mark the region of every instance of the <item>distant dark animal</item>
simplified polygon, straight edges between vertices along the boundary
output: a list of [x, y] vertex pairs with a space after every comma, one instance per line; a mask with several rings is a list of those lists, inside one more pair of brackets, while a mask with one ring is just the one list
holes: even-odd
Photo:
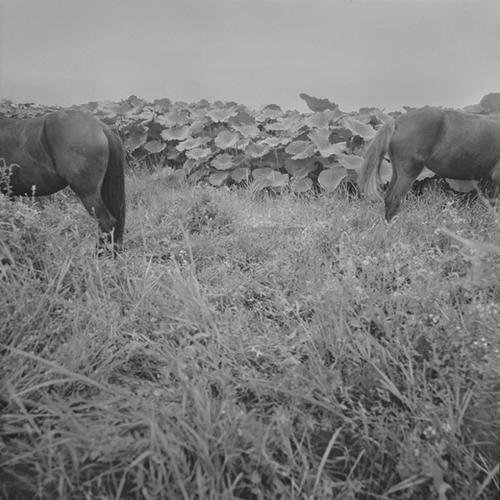
[[9, 185], [0, 186], [2, 190], [10, 195], [32, 195], [39, 196], [53, 194], [69, 185], [79, 198], [89, 213], [96, 218], [106, 240], [113, 241], [115, 250], [121, 249], [125, 219], [125, 195], [124, 178], [125, 152], [120, 139], [104, 124], [91, 115], [75, 110], [61, 110], [39, 117], [27, 119], [17, 119], [0, 117], [0, 157], [9, 165], [13, 165]]
[[369, 145], [361, 170], [360, 187], [367, 197], [374, 199], [381, 199], [380, 188], [380, 166], [384, 157], [388, 151], [392, 166], [392, 177], [385, 195], [385, 218], [389, 222], [397, 212], [402, 199], [409, 190], [414, 181], [425, 167], [442, 177], [461, 180], [474, 180], [489, 179], [500, 186], [500, 117], [476, 115], [450, 110], [443, 110], [431, 107], [425, 107], [407, 113], [383, 126]]

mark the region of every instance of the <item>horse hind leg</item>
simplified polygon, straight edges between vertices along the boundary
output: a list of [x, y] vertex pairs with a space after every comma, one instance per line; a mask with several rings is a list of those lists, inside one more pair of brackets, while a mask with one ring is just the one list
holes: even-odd
[[103, 242], [112, 243], [113, 241], [113, 230], [117, 221], [115, 217], [111, 214], [105, 205], [99, 193], [85, 194], [77, 193], [82, 203], [91, 216], [97, 220], [100, 229], [105, 235]]
[[385, 218], [387, 222], [391, 221], [398, 211], [402, 200], [410, 189], [413, 183], [424, 168], [424, 165], [413, 161], [399, 161], [393, 158], [392, 160], [393, 170], [392, 178], [388, 189], [385, 196]]

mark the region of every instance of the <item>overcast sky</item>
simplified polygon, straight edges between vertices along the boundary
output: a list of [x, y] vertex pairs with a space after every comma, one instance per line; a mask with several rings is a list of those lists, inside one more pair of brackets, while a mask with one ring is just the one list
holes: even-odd
[[0, 0], [0, 98], [9, 98], [17, 102], [35, 101], [40, 103], [68, 105], [95, 100], [120, 100], [132, 94], [148, 99], [167, 97], [173, 100], [233, 100], [252, 106], [276, 102], [286, 108], [306, 109], [298, 94], [302, 92], [332, 100], [348, 111], [364, 106], [377, 106], [391, 111], [405, 105], [417, 106], [428, 104], [455, 106], [477, 103], [486, 92], [500, 91], [500, 0], [141, 0]]

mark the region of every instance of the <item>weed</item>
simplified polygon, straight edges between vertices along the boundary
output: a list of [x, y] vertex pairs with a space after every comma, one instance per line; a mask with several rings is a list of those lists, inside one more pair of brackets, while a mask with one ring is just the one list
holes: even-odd
[[371, 204], [336, 194], [316, 198], [259, 194], [258, 200], [251, 192], [195, 188], [167, 189], [136, 172], [126, 186], [135, 201], [130, 205], [126, 252], [118, 259], [98, 259], [93, 251], [94, 229], [77, 203], [63, 194], [43, 205], [0, 198], [0, 243], [4, 257], [0, 279], [1, 342], [0, 429], [0, 492], [6, 498], [424, 498], [491, 499], [498, 496], [500, 361], [497, 255], [498, 207], [490, 210], [478, 198], [463, 206], [433, 188], [407, 201], [396, 223], [387, 227]]

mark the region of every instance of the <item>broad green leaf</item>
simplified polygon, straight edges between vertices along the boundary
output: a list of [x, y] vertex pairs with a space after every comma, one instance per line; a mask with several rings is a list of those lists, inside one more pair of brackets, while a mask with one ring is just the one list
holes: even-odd
[[301, 140], [297, 140], [292, 142], [285, 148], [285, 152], [291, 155], [294, 160], [302, 159], [307, 158], [311, 156], [316, 152], [316, 147], [309, 141]]
[[203, 179], [209, 174], [211, 173], [211, 169], [205, 165], [202, 165], [201, 167], [191, 173], [188, 177], [188, 181], [191, 183], [196, 183]]
[[153, 104], [154, 109], [163, 113], [169, 111], [172, 105], [170, 99], [166, 98], [161, 98], [159, 99], [155, 99], [152, 104]]
[[265, 129], [268, 131], [283, 131], [287, 136], [294, 137], [297, 132], [305, 126], [304, 117], [297, 113], [292, 113], [291, 115], [287, 116], [265, 125]]
[[254, 179], [250, 186], [251, 186], [251, 189], [255, 191], [259, 191], [264, 189], [268, 187], [270, 187], [270, 180], [266, 178], [257, 178], [259, 179]]
[[144, 100], [132, 94], [126, 100], [131, 106], [136, 107], [144, 106], [146, 104]]
[[185, 140], [184, 141], [179, 143], [176, 147], [179, 151], [183, 151], [191, 149], [198, 148], [210, 142], [212, 138], [208, 137], [198, 137], [194, 138], [190, 137]]
[[232, 132], [228, 130], [222, 130], [216, 137], [214, 141], [217, 146], [221, 149], [225, 149], [232, 148], [237, 144], [241, 137], [238, 132]]
[[283, 112], [279, 106], [274, 104], [269, 104], [260, 110], [255, 117], [255, 121], [262, 122], [279, 118], [283, 116]]
[[148, 139], [151, 140], [161, 140], [161, 133], [164, 129], [162, 125], [154, 121], [153, 121], [148, 124]]
[[362, 137], [365, 141], [369, 141], [374, 137], [376, 133], [375, 129], [350, 116], [346, 116], [340, 120], [341, 125], [351, 131], [354, 135], [358, 135]]
[[270, 149], [268, 145], [257, 143], [250, 143], [246, 149], [245, 152], [246, 155], [252, 158], [260, 158], [266, 154], [269, 150]]
[[246, 111], [242, 109], [239, 109], [236, 114], [228, 119], [228, 123], [232, 126], [250, 125], [254, 125], [255, 123], [255, 119]]
[[335, 110], [327, 109], [321, 112], [317, 112], [310, 115], [305, 118], [304, 122], [308, 127], [313, 128], [328, 128], [331, 121], [343, 115], [338, 109]]
[[287, 171], [295, 180], [303, 179], [309, 176], [309, 174], [317, 170], [318, 166], [314, 160], [310, 158], [302, 160], [294, 160], [290, 158], [286, 158], [284, 163]]
[[277, 175], [273, 177], [260, 178], [254, 181], [252, 184], [253, 189], [260, 190], [267, 188], [280, 188], [284, 187], [288, 185], [288, 175], [284, 174], [277, 173]]
[[226, 153], [224, 153], [217, 156], [211, 161], [211, 165], [218, 170], [226, 170], [230, 169], [234, 166], [233, 157]]
[[186, 177], [186, 172], [182, 169], [175, 169], [173, 175], [176, 178], [179, 183], [182, 183], [186, 181], [187, 175]]
[[155, 117], [153, 110], [149, 109], [150, 108], [145, 108], [139, 113], [135, 115], [135, 119], [136, 119], [145, 123], [152, 122]]
[[336, 127], [331, 130], [330, 141], [330, 142], [334, 143], [345, 142], [353, 136], [353, 135], [352, 131], [343, 127]]
[[338, 105], [332, 102], [325, 98], [318, 98], [310, 96], [304, 93], [299, 93], [299, 97], [304, 100], [311, 111], [316, 112], [321, 112], [327, 110], [327, 109], [334, 110], [338, 109]]
[[248, 158], [243, 154], [237, 154], [237, 155], [233, 157], [233, 162], [236, 167], [248, 166]]
[[287, 185], [289, 181], [289, 177], [288, 174], [283, 174], [272, 168], [268, 167], [264, 167], [260, 168], [257, 168], [252, 171], [252, 176], [254, 181], [258, 182], [261, 188], [268, 187], [283, 187]]
[[284, 165], [286, 158], [289, 158], [289, 155], [284, 152], [283, 150], [279, 149], [270, 149], [265, 155], [261, 157], [262, 166], [270, 166], [273, 170], [278, 170]]
[[[17, 109], [15, 105], [9, 100], [1, 100], [0, 103], [0, 115], [9, 116], [15, 116], [16, 114]], [[82, 110], [90, 113], [94, 111], [95, 107], [94, 109], [82, 109]]]
[[107, 117], [114, 117], [125, 114], [131, 111], [134, 108], [126, 101], [119, 103], [108, 101], [100, 101], [94, 113], [106, 116]]
[[341, 153], [336, 155], [336, 160], [340, 165], [349, 170], [349, 169], [354, 170], [359, 173], [361, 166], [363, 162], [363, 157], [356, 155], [349, 155]]
[[303, 151], [296, 154], [292, 156], [293, 161], [294, 160], [298, 160], [308, 158], [312, 156], [316, 153], [317, 150], [314, 144], [311, 143]]
[[190, 158], [188, 158], [184, 163], [182, 167], [182, 168], [188, 176], [200, 166], [200, 164], [197, 160]]
[[229, 107], [215, 107], [207, 111], [206, 115], [211, 118], [212, 121], [216, 123], [227, 122], [229, 118], [237, 115], [238, 111], [234, 105]]
[[319, 174], [318, 178], [318, 182], [322, 188], [329, 192], [335, 191], [342, 181], [347, 175], [347, 171], [344, 167], [340, 166], [334, 166], [324, 170]]
[[164, 150], [166, 146], [164, 142], [156, 140], [152, 140], [152, 141], [147, 142], [144, 146], [145, 149], [151, 153], [159, 153]]
[[182, 141], [186, 139], [190, 135], [190, 131], [189, 127], [184, 125], [185, 126], [172, 126], [174, 127], [164, 129], [161, 133], [161, 137], [166, 141], [173, 140]]
[[361, 108], [366, 109], [366, 113], [359, 113], [355, 116], [356, 120], [357, 120], [367, 125], [372, 127], [376, 130], [386, 123], [393, 121], [392, 117], [379, 110], [375, 108]]
[[186, 151], [186, 157], [198, 160], [206, 159], [212, 155], [212, 150], [209, 148], [193, 148], [195, 149], [190, 149]]
[[175, 170], [171, 167], [167, 166], [158, 171], [151, 174], [151, 179], [156, 180], [168, 178], [169, 176], [173, 175], [174, 171]]
[[255, 138], [259, 136], [260, 135], [260, 131], [258, 127], [254, 124], [249, 124], [237, 125], [235, 124], [231, 126], [235, 131], [239, 132], [243, 137], [248, 138]]
[[229, 176], [228, 172], [213, 172], [208, 176], [208, 180], [211, 185], [218, 187], [224, 184], [229, 177]]
[[176, 160], [180, 155], [181, 153], [172, 145], [168, 145], [167, 148], [166, 158], [169, 160]]
[[283, 174], [277, 171], [273, 170], [271, 174], [267, 177], [270, 181], [271, 182], [270, 187], [284, 187], [288, 185], [289, 181], [289, 175], [287, 174]]
[[166, 167], [157, 172], [151, 175], [152, 180], [159, 180], [166, 181], [166, 184], [164, 181], [163, 185], [177, 186], [179, 187], [183, 184], [186, 179], [186, 173], [181, 169], [174, 170], [174, 169], [170, 167]]
[[356, 120], [366, 125], [371, 125], [372, 119], [372, 115], [369, 113], [365, 113], [367, 114], [357, 114], [356, 116]]
[[250, 169], [246, 167], [240, 167], [230, 172], [230, 176], [236, 183], [240, 183], [243, 181], [248, 181], [250, 174]]
[[194, 103], [193, 106], [196, 108], [200, 108], [204, 109], [209, 107], [210, 105], [209, 101], [205, 99], [200, 99], [200, 100]]
[[141, 146], [145, 144], [147, 139], [147, 128], [141, 125], [134, 124], [128, 131], [128, 135], [124, 141], [124, 145], [128, 151], [133, 152]]
[[248, 146], [250, 143], [250, 139], [245, 137], [243, 137], [235, 144], [234, 148], [240, 151], [244, 151]]
[[324, 129], [314, 129], [308, 134], [310, 138], [320, 153], [322, 157], [326, 158], [332, 155], [337, 154], [343, 152], [345, 146], [341, 143], [332, 144], [329, 139], [330, 135], [330, 130], [322, 128]]
[[290, 143], [291, 139], [287, 137], [283, 137], [269, 136], [261, 141], [262, 143], [267, 145], [271, 147], [271, 148], [275, 148], [279, 146], [284, 146]]
[[186, 109], [174, 109], [162, 115], [165, 121], [172, 126], [180, 126], [187, 125], [190, 120], [190, 112]]
[[252, 170], [252, 177], [255, 179], [266, 177], [270, 175], [273, 171], [273, 169], [269, 167], [260, 167]]
[[313, 184], [312, 180], [309, 178], [301, 178], [303, 179], [294, 180], [291, 184], [291, 190], [296, 193], [303, 193], [312, 190]]
[[204, 116], [203, 118], [198, 118], [193, 121], [189, 126], [189, 135], [194, 136], [199, 135], [204, 133], [205, 128], [210, 122], [208, 118]]

